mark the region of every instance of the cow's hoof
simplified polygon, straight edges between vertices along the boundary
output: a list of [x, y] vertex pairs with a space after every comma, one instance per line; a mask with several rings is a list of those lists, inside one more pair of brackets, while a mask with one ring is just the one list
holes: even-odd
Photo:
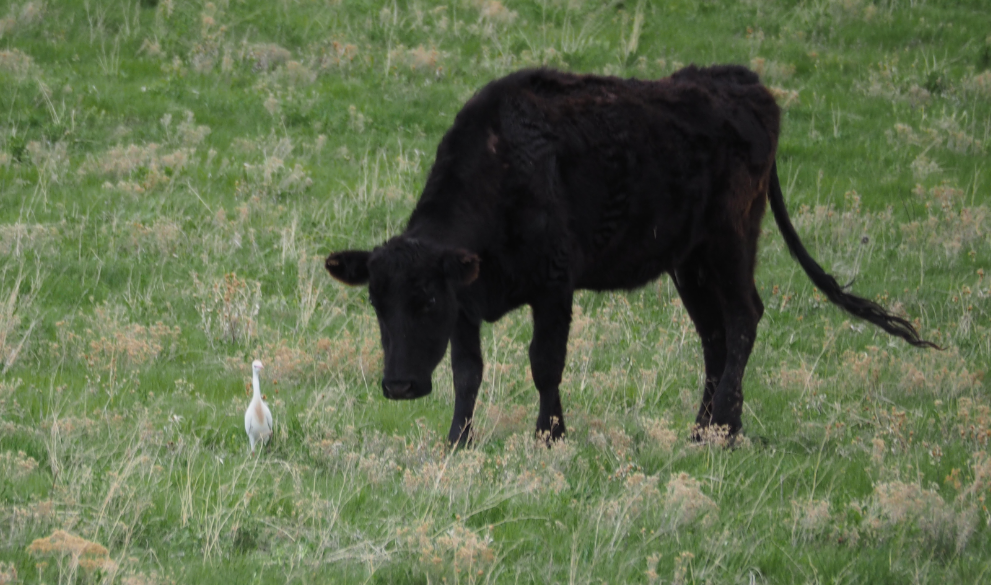
[[448, 444], [452, 450], [457, 450], [470, 448], [474, 446], [474, 434], [470, 428], [466, 431], [457, 433], [452, 432], [449, 436]]
[[691, 433], [691, 441], [696, 444], [703, 445], [713, 445], [723, 447], [733, 447], [739, 434], [739, 429], [734, 431], [730, 425], [721, 425], [711, 424], [706, 426], [698, 425], [694, 426]]
[[538, 430], [535, 434], [535, 438], [537, 442], [541, 443], [548, 448], [552, 447], [556, 444], [566, 440], [566, 433], [560, 433], [554, 434], [550, 431], [542, 431]]

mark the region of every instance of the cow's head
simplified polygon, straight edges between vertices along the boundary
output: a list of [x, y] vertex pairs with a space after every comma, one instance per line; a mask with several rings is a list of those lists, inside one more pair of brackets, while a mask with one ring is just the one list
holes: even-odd
[[431, 374], [443, 357], [454, 329], [458, 314], [457, 291], [475, 281], [479, 272], [479, 257], [462, 249], [446, 249], [399, 235], [371, 251], [346, 251], [333, 253], [326, 259], [326, 268], [334, 278], [350, 285], [368, 285], [370, 301], [378, 318], [384, 355], [383, 392], [387, 399], [415, 399], [429, 394], [432, 389]]

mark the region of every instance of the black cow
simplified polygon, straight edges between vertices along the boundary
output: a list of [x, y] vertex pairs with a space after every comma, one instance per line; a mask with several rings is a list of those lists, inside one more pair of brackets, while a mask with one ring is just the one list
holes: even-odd
[[724, 424], [732, 434], [740, 430], [743, 398], [741, 382], [764, 308], [754, 282], [758, 237], [767, 199], [788, 247], [815, 285], [842, 309], [918, 346], [936, 346], [920, 338], [911, 324], [870, 301], [848, 293], [809, 256], [788, 218], [774, 163], [781, 115], [774, 99], [754, 73], [740, 66], [689, 67], [656, 82], [570, 74], [543, 69], [520, 71], [488, 84], [463, 107], [438, 147], [436, 160], [404, 232], [372, 250], [331, 253], [325, 264], [331, 275], [346, 284], [369, 286], [369, 297], [378, 318], [384, 352], [383, 393], [389, 399], [416, 399], [432, 392], [431, 376], [450, 342], [456, 404], [448, 439], [453, 443], [467, 442], [483, 370], [479, 327], [526, 303], [532, 308], [533, 332], [529, 353], [533, 379], [541, 397], [536, 431], [558, 439], [565, 431], [559, 388], [565, 361], [574, 290], [636, 289], [669, 272], [702, 341], [706, 378], [696, 429]]

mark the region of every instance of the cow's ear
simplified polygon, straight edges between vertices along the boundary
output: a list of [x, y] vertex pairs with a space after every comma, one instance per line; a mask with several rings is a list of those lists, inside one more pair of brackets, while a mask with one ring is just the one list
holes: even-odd
[[445, 276], [454, 282], [461, 285], [469, 285], [478, 278], [480, 269], [480, 260], [478, 256], [468, 251], [459, 249], [445, 252], [443, 256], [443, 267]]
[[332, 253], [325, 261], [325, 266], [332, 277], [346, 284], [354, 286], [367, 284], [369, 278], [368, 261], [371, 253], [367, 251], [354, 251], [353, 250]]

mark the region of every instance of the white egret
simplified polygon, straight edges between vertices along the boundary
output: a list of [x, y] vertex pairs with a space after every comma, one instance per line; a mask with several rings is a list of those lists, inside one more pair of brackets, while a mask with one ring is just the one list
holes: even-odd
[[267, 442], [272, 433], [273, 421], [271, 412], [264, 400], [260, 390], [259, 373], [264, 367], [260, 360], [255, 360], [252, 364], [253, 379], [252, 377], [253, 397], [245, 413], [245, 429], [249, 439], [251, 451], [254, 454], [255, 444]]

